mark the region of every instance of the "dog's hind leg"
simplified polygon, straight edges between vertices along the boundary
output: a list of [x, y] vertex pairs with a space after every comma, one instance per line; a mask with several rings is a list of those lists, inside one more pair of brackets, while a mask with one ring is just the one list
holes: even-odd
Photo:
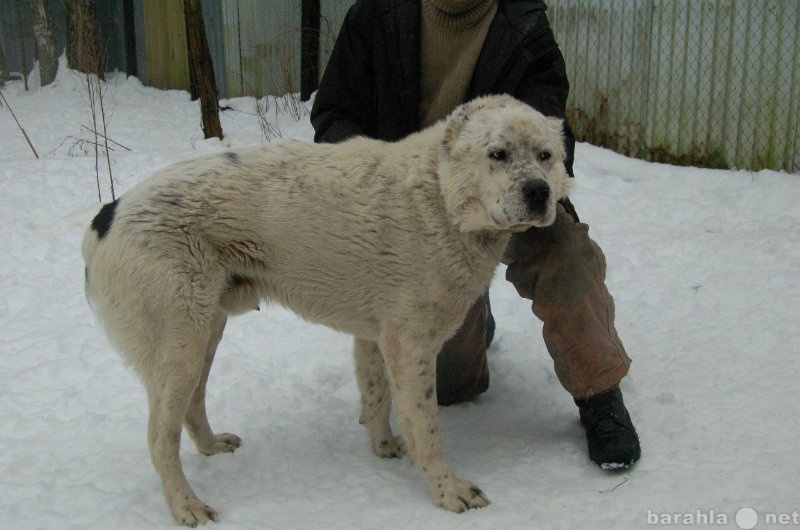
[[379, 347], [375, 342], [366, 339], [355, 337], [354, 354], [358, 386], [361, 394], [361, 402], [362, 412], [359, 422], [365, 426], [368, 432], [373, 450], [376, 454], [384, 458], [391, 458], [402, 457], [405, 453], [402, 437], [393, 435], [389, 420], [391, 409], [391, 395], [385, 372], [385, 365]]
[[386, 365], [398, 418], [401, 425], [405, 442], [413, 465], [421, 469], [427, 478], [434, 504], [454, 512], [462, 512], [472, 508], [488, 506], [489, 500], [480, 489], [469, 481], [458, 479], [445, 460], [442, 450], [439, 428], [436, 389], [436, 353], [442, 345], [426, 341], [416, 341], [403, 333], [401, 326], [385, 330], [380, 345]]
[[209, 329], [186, 323], [179, 325], [174, 321], [166, 326], [157, 366], [152, 367], [147, 383], [149, 405], [148, 440], [152, 461], [161, 479], [163, 491], [167, 505], [177, 522], [192, 527], [217, 519], [216, 511], [201, 501], [196, 495], [185, 478], [179, 453], [182, 425], [186, 416], [192, 396], [201, 379], [204, 368], [204, 359], [209, 339]]
[[220, 314], [211, 322], [210, 333], [205, 354], [204, 364], [199, 382], [193, 393], [185, 419], [185, 426], [190, 436], [194, 441], [199, 451], [206, 455], [221, 453], [230, 453], [240, 446], [241, 440], [237, 435], [228, 433], [216, 434], [211, 430], [207, 416], [205, 404], [206, 386], [211, 366], [213, 362], [217, 347], [222, 337], [227, 318], [224, 314]]

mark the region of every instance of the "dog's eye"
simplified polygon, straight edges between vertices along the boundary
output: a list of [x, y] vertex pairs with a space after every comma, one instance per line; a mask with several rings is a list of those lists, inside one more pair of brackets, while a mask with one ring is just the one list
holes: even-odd
[[492, 152], [491, 152], [489, 156], [490, 158], [496, 161], [505, 161], [507, 158], [507, 154], [505, 150], [497, 150]]
[[543, 162], [549, 160], [552, 156], [550, 152], [548, 151], [543, 151], [538, 154], [539, 161]]

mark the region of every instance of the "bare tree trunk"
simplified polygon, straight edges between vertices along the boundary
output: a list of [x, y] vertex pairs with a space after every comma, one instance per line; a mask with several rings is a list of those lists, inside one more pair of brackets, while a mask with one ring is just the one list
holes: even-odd
[[134, 0], [123, 0], [123, 13], [124, 29], [125, 51], [125, 70], [128, 75], [135, 76], [139, 76], [138, 71], [136, 49], [136, 45], [134, 4]]
[[9, 78], [8, 68], [2, 45], [2, 41], [0, 39], [0, 88], [4, 85], [5, 80]]
[[214, 71], [207, 39], [200, 0], [183, 0], [186, 25], [190, 77], [196, 86], [201, 105], [202, 127], [206, 138], [216, 137], [221, 139], [223, 135], [219, 117], [219, 105]]
[[320, 47], [320, 0], [302, 0], [301, 5], [301, 101], [308, 101], [318, 86]]
[[45, 5], [43, 0], [29, 0], [29, 4], [34, 33], [36, 38], [36, 57], [39, 63], [41, 85], [44, 86], [51, 84], [54, 80], [56, 75], [58, 66], [51, 17], [48, 9]]
[[81, 72], [94, 74], [103, 79], [99, 41], [99, 36], [96, 18], [96, 5], [95, 0], [66, 0], [67, 32], [66, 45], [67, 59], [70, 67]]
[[28, 90], [28, 68], [26, 51], [22, 28], [21, 0], [17, 0], [15, 7], [17, 22], [19, 42], [23, 65], [22, 74], [25, 90]]
[[91, 118], [91, 127], [87, 127], [93, 136], [91, 143], [94, 149], [96, 178], [99, 200], [102, 201], [100, 175], [101, 157], [104, 157], [107, 167], [112, 200], [115, 199], [115, 194], [107, 126], [108, 122], [104, 99], [105, 91], [103, 54], [100, 44], [95, 0], [66, 0], [67, 34], [66, 43], [67, 59], [70, 67], [86, 74], [84, 79]]

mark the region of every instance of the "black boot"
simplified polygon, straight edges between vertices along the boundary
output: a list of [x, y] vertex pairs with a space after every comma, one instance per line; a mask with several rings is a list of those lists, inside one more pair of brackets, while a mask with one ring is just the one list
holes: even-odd
[[617, 386], [605, 392], [586, 399], [574, 399], [578, 406], [581, 422], [586, 430], [590, 460], [602, 468], [608, 470], [627, 468], [641, 457], [641, 451], [638, 436], [624, 403], [621, 391]]

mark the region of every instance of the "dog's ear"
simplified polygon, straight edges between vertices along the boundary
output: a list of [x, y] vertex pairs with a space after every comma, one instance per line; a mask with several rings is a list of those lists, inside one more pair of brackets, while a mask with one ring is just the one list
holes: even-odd
[[446, 125], [443, 143], [443, 147], [449, 152], [461, 132], [472, 116], [476, 113], [484, 109], [499, 109], [517, 100], [507, 95], [493, 95], [473, 99], [457, 107], [446, 119]]
[[453, 145], [466, 124], [469, 120], [471, 105], [471, 103], [465, 103], [456, 108], [447, 118], [444, 137], [442, 143], [442, 147], [448, 152], [451, 150]]
[[560, 118], [551, 117], [547, 117], [547, 123], [553, 132], [559, 136], [557, 137], [561, 140], [562, 152], [562, 160], [566, 160], [566, 149], [563, 148], [566, 139], [565, 134], [564, 127], [565, 121]]

